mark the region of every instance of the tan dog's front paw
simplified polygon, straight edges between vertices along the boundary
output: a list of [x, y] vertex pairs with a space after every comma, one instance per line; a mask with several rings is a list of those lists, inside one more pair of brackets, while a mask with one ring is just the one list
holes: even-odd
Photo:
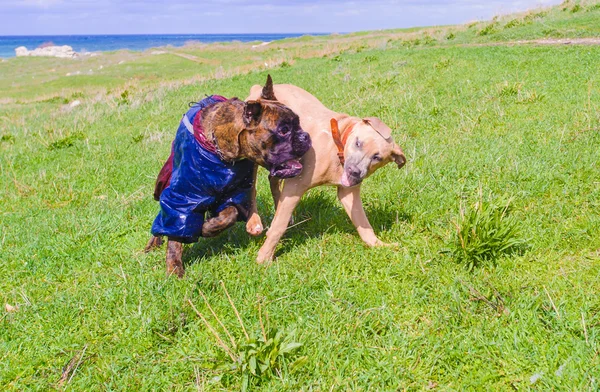
[[246, 232], [252, 236], [258, 236], [263, 233], [264, 228], [261, 221], [260, 216], [256, 215], [253, 215], [248, 221], [246, 225]]
[[386, 243], [379, 240], [377, 240], [376, 244], [372, 246], [381, 247], [389, 247], [398, 248], [400, 245], [397, 243]]
[[399, 247], [399, 244], [397, 243], [386, 243], [382, 241], [377, 238], [373, 239], [375, 240], [369, 241], [365, 241], [366, 245], [370, 247]]
[[269, 265], [273, 260], [274, 252], [266, 252], [261, 249], [258, 254], [256, 260], [257, 263], [263, 265]]

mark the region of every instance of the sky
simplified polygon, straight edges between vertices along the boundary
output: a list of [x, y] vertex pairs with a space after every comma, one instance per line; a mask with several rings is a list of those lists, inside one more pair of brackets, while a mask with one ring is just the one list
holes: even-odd
[[369, 0], [358, 1], [336, 0], [289, 0], [285, 1], [267, 0], [143, 0], [0, 0], [0, 35], [116, 34], [138, 34], [271, 33], [344, 32], [463, 23], [475, 20], [485, 20], [499, 14], [560, 3], [560, 0]]

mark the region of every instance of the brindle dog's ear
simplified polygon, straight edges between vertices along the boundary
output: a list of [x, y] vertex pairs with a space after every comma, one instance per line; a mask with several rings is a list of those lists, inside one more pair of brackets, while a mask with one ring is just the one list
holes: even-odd
[[263, 88], [260, 98], [266, 100], [271, 100], [276, 101], [277, 99], [275, 96], [273, 87], [273, 83], [270, 73], [267, 77], [267, 80], [265, 85]]
[[244, 123], [246, 127], [258, 124], [259, 123], [262, 115], [262, 106], [260, 102], [256, 101], [249, 101], [245, 103], [243, 118]]
[[403, 167], [404, 166], [406, 162], [406, 158], [401, 148], [395, 142], [391, 154], [392, 158], [397, 165], [399, 169]]
[[363, 119], [364, 122], [368, 124], [380, 134], [384, 139], [388, 140], [391, 136], [391, 129], [377, 117], [368, 117]]
[[228, 124], [229, 125], [222, 126], [219, 132], [220, 136], [218, 142], [219, 152], [222, 159], [228, 162], [239, 158], [240, 152], [240, 134], [242, 133], [239, 128], [237, 128]]

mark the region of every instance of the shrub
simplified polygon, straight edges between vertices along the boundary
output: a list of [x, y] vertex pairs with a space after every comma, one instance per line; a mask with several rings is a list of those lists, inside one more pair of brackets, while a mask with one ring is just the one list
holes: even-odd
[[600, 9], [600, 3], [596, 4], [593, 4], [586, 8], [586, 12], [591, 12]]
[[490, 23], [480, 30], [479, 30], [477, 34], [480, 36], [484, 36], [489, 35], [495, 32], [496, 30], [496, 25], [498, 25], [494, 22], [495, 23]]
[[520, 26], [526, 23], [525, 22], [523, 19], [515, 18], [506, 23], [504, 27], [506, 29], [508, 29]]
[[503, 204], [496, 204], [480, 199], [475, 205], [466, 209], [461, 208], [459, 216], [455, 223], [456, 231], [451, 248], [452, 258], [457, 262], [463, 264], [470, 270], [483, 264], [496, 261], [500, 256], [513, 254], [518, 251], [524, 243], [520, 236], [520, 231], [516, 219], [509, 215], [510, 202]]

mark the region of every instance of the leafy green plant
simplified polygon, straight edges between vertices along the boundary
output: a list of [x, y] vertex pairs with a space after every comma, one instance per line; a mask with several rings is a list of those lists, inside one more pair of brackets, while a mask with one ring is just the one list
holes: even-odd
[[508, 97], [517, 96], [521, 90], [522, 88], [522, 84], [517, 82], [510, 84], [507, 82], [503, 82], [505, 83], [501, 85], [499, 89], [499, 96], [502, 97]]
[[56, 141], [50, 144], [48, 147], [49, 150], [54, 150], [68, 148], [73, 146], [77, 142], [75, 141], [81, 140], [85, 138], [84, 134], [80, 132], [76, 132], [72, 134]]
[[117, 100], [118, 105], [128, 105], [130, 102], [130, 94], [129, 90], [123, 90], [125, 91], [121, 92], [120, 96]]
[[295, 342], [293, 339], [296, 330], [288, 331], [282, 328], [272, 328], [264, 335], [260, 335], [251, 337], [236, 347], [237, 360], [228, 364], [226, 362], [223, 367], [234, 373], [240, 374], [242, 378], [242, 391], [246, 391], [249, 386], [253, 384], [282, 373], [282, 371], [293, 371], [307, 362], [307, 356], [302, 356], [294, 359], [295, 353], [302, 347], [302, 343]]
[[11, 134], [3, 134], [0, 138], [0, 142], [5, 142], [14, 143], [15, 139], [15, 137]]
[[240, 375], [242, 380], [241, 390], [246, 391], [250, 386], [259, 384], [263, 381], [275, 376], [281, 376], [283, 372], [291, 372], [308, 362], [306, 356], [296, 357], [297, 352], [303, 344], [295, 341], [296, 331], [282, 328], [269, 328], [267, 332], [262, 321], [262, 312], [259, 304], [260, 333], [250, 336], [247, 331], [237, 310], [223, 282], [220, 282], [226, 294], [232, 309], [236, 315], [244, 335], [241, 339], [234, 339], [230, 331], [221, 321], [210, 305], [205, 295], [201, 292], [204, 301], [213, 316], [230, 340], [228, 345], [213, 326], [209, 323], [204, 315], [188, 300], [193, 309], [216, 339], [219, 345], [228, 356], [217, 362], [213, 369], [223, 371], [220, 375], [216, 377], [214, 381], [222, 381], [225, 375]]
[[434, 64], [434, 68], [437, 69], [441, 69], [449, 67], [451, 63], [451, 60], [448, 58], [447, 58], [440, 60], [438, 63]]
[[479, 201], [469, 208], [461, 208], [459, 216], [455, 223], [456, 231], [452, 245], [452, 258], [456, 261], [463, 264], [470, 270], [483, 264], [496, 261], [499, 257], [517, 252], [524, 243], [522, 239], [517, 221], [509, 213], [510, 201], [502, 204], [485, 201], [481, 196]]
[[519, 104], [527, 104], [531, 103], [538, 102], [544, 99], [544, 95], [543, 94], [539, 94], [535, 91], [530, 91], [532, 92], [527, 92], [520, 94], [516, 102]]

